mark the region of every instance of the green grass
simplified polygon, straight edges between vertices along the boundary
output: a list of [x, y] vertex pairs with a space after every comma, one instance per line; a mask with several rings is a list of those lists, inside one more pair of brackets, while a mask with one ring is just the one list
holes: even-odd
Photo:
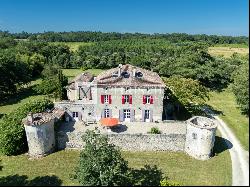
[[[135, 168], [141, 168], [146, 164], [153, 166], [156, 164], [161, 171], [172, 180], [176, 181], [184, 185], [231, 185], [231, 161], [228, 151], [224, 151], [206, 161], [201, 161], [194, 159], [182, 152], [122, 152], [123, 157], [129, 162], [129, 166]], [[9, 177], [15, 185], [18, 185], [18, 178], [24, 175], [30, 181], [37, 177], [50, 176], [56, 176], [57, 178], [48, 178], [45, 184], [48, 183], [53, 184], [61, 180], [62, 184], [60, 185], [78, 185], [78, 182], [70, 179], [70, 174], [72, 174], [79, 158], [79, 151], [73, 150], [63, 150], [65, 151], [60, 151], [38, 160], [32, 160], [28, 159], [27, 155], [11, 156], [0, 156], [0, 160], [2, 160], [2, 170], [0, 173], [0, 182], [2, 177], [17, 175], [13, 177]], [[219, 139], [216, 144], [218, 146], [223, 142]], [[37, 180], [36, 184], [40, 182]]]
[[49, 43], [57, 45], [60, 44], [64, 44], [68, 46], [69, 46], [69, 47], [71, 51], [75, 51], [79, 49], [78, 48], [81, 46], [87, 46], [95, 44], [92, 42], [51, 42]]
[[234, 95], [230, 90], [231, 89], [227, 89], [221, 92], [211, 92], [211, 96], [209, 101], [206, 103], [208, 104], [214, 108], [214, 109], [222, 112], [223, 113], [219, 115], [223, 121], [225, 121], [235, 134], [243, 146], [246, 150], [249, 150], [249, 118], [244, 115], [241, 114], [240, 110], [237, 106], [236, 101]]
[[84, 71], [80, 69], [62, 69], [63, 74], [67, 77], [68, 77], [69, 80], [73, 79], [73, 78], [83, 72], [89, 72], [93, 74], [95, 76], [96, 76], [102, 72], [103, 71], [105, 70], [99, 69], [89, 69]]
[[36, 79], [38, 80], [31, 81], [29, 84], [25, 85], [22, 86], [22, 90], [21, 88], [19, 88], [19, 92], [15, 95], [11, 97], [5, 101], [0, 103], [0, 114], [7, 114], [11, 112], [20, 106], [30, 101], [39, 99], [47, 96], [43, 95], [37, 95], [32, 88], [33, 87], [41, 82], [41, 79]]

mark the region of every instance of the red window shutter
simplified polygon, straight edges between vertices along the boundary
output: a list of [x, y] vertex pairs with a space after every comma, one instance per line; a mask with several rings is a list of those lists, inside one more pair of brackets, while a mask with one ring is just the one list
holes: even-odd
[[104, 95], [101, 95], [101, 103], [104, 104]]
[[146, 104], [146, 97], [147, 96], [143, 95], [143, 104]]
[[111, 95], [109, 95], [109, 104], [111, 104]]
[[153, 96], [150, 96], [150, 104], [153, 104]]
[[132, 95], [130, 95], [129, 98], [129, 104], [132, 104]]
[[122, 97], [122, 104], [125, 104], [125, 99], [123, 94]]

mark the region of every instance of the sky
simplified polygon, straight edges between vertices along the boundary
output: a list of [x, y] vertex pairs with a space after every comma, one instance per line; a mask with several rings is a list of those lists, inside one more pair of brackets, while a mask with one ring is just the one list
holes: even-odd
[[249, 0], [0, 0], [0, 30], [12, 32], [19, 32], [23, 31], [30, 32], [59, 31], [91, 31], [114, 32], [128, 32], [132, 33], [136, 32], [147, 33], [176, 33], [229, 35], [234, 36], [249, 35]]

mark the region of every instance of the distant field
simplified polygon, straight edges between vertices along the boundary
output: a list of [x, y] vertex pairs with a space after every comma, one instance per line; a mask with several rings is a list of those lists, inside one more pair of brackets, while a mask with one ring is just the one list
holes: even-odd
[[209, 47], [208, 51], [211, 55], [216, 56], [222, 55], [223, 56], [229, 58], [227, 57], [232, 57], [230, 56], [234, 54], [232, 53], [237, 53], [241, 55], [247, 55], [249, 54], [249, 50], [248, 46], [247, 48], [243, 47], [245, 48], [233, 47], [223, 47], [219, 46], [221, 47], [215, 46], [217, 47]]
[[211, 92], [211, 96], [209, 101], [206, 103], [210, 105], [215, 109], [222, 112], [223, 113], [219, 115], [223, 121], [227, 123], [228, 125], [232, 130], [240, 141], [243, 146], [246, 150], [249, 150], [249, 118], [244, 115], [241, 114], [239, 108], [237, 108], [237, 106], [235, 98], [233, 93], [228, 89], [222, 92]]
[[95, 44], [92, 42], [51, 42], [49, 43], [56, 44], [64, 44], [69, 46], [71, 51], [76, 51], [79, 47], [80, 46], [87, 46]]
[[99, 69], [89, 69], [84, 71], [80, 69], [62, 69], [63, 74], [67, 77], [68, 77], [69, 80], [73, 79], [73, 78], [83, 72], [89, 72], [93, 74], [95, 76], [96, 76], [102, 72], [103, 71], [105, 70]]
[[225, 47], [238, 48], [249, 48], [249, 46], [245, 44], [217, 44], [213, 47]]

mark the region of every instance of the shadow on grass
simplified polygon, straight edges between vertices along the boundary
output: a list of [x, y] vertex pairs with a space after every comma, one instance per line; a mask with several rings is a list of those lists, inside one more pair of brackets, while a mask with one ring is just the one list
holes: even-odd
[[232, 148], [233, 146], [233, 144], [228, 140], [224, 138], [217, 136], [215, 136], [215, 141], [213, 151], [213, 156], [215, 156], [223, 152]]
[[138, 169], [132, 169], [131, 173], [133, 180], [133, 184], [141, 186], [158, 186], [160, 185], [160, 181], [163, 179], [163, 175], [162, 171], [158, 169], [156, 165], [155, 165], [152, 167], [148, 165], [145, 165], [144, 168]]
[[11, 176], [1, 177], [0, 180], [0, 186], [58, 186], [62, 184], [62, 180], [58, 178], [58, 177], [54, 175], [50, 176], [40, 176], [35, 178], [31, 180], [26, 180], [29, 178], [25, 175], [9, 175]]

